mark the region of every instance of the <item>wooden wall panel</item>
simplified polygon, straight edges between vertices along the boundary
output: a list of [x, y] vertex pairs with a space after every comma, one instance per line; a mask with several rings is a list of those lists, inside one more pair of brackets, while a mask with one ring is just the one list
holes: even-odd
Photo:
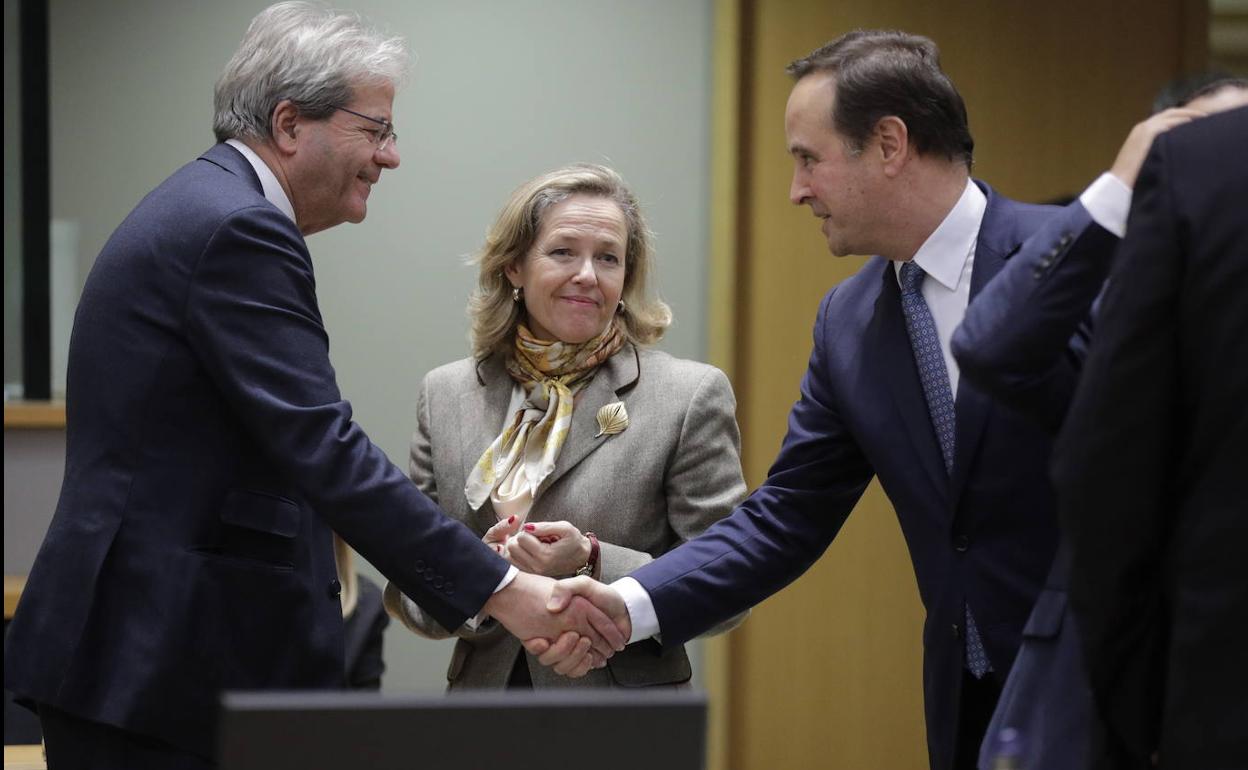
[[[1157, 86], [1204, 58], [1199, 31], [1207, 13], [1195, 0], [1057, 0], [1040, 4], [1021, 0], [958, 0], [936, 4], [917, 0], [746, 0], [741, 3], [741, 87], [739, 233], [735, 265], [736, 307], [730, 333], [748, 482], [759, 484], [776, 453], [809, 351], [814, 314], [825, 291], [860, 267], [862, 258], [831, 258], [810, 212], [787, 203], [791, 164], [784, 149], [783, 110], [791, 84], [783, 72], [784, 64], [854, 27], [895, 27], [930, 36], [941, 46], [943, 63], [966, 99], [977, 146], [975, 173], [1009, 196], [1034, 201], [1077, 192], [1110, 164], [1129, 128], [1146, 113]], [[824, 558], [802, 579], [756, 609], [751, 619], [730, 637], [729, 766], [735, 770], [823, 768], [920, 768], [926, 766], [921, 694], [921, 608], [909, 559], [892, 508], [874, 483]]]

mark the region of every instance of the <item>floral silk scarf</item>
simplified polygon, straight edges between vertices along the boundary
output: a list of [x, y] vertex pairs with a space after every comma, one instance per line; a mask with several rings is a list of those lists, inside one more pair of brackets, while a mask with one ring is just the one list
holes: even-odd
[[518, 326], [513, 354], [505, 363], [509, 375], [523, 387], [526, 397], [518, 411], [478, 460], [466, 483], [465, 493], [472, 509], [477, 511], [488, 497], [497, 504], [534, 494], [542, 482], [553, 470], [570, 428], [575, 395], [588, 384], [599, 366], [618, 351], [626, 339], [614, 320], [603, 333], [582, 344], [538, 340], [523, 323]]

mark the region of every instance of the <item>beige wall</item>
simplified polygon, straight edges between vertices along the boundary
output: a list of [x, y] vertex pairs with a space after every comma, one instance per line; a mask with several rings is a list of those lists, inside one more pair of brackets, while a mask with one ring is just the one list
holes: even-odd
[[[733, 302], [737, 316], [730, 334], [748, 481], [758, 484], [777, 450], [809, 351], [814, 312], [827, 289], [856, 270], [863, 260], [831, 258], [809, 212], [787, 203], [790, 167], [784, 148], [782, 115], [789, 88], [783, 65], [854, 27], [895, 27], [933, 37], [941, 47], [943, 64], [965, 96], [977, 145], [975, 173], [1008, 196], [1034, 201], [1077, 192], [1109, 165], [1130, 126], [1146, 113], [1156, 87], [1202, 57], [1203, 10], [1189, 0], [1024, 2], [1020, 0], [984, 0], [936, 3], [912, 0], [758, 0], [741, 3], [741, 146]], [[823, 559], [804, 578], [762, 605], [728, 643], [731, 695], [728, 735], [729, 766], [737, 770], [824, 768], [917, 768], [926, 766], [921, 694], [921, 631], [923, 616], [910, 564], [892, 508], [874, 484]]]

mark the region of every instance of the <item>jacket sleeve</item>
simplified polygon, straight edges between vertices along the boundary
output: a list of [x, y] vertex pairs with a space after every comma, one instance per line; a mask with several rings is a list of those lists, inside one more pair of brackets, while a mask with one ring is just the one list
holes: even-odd
[[[388, 582], [384, 591], [384, 604], [387, 612], [414, 633], [427, 639], [440, 640], [455, 636], [472, 639], [495, 633], [501, 626], [492, 618], [487, 619], [475, 629], [463, 624], [453, 627], [444, 626], [422, 609], [419, 603], [403, 593], [393, 582]], [[429, 378], [425, 377], [418, 392], [416, 428], [411, 441], [409, 456], [409, 476], [422, 492], [435, 501], [439, 500], [433, 461], [433, 448], [429, 409]]]
[[1033, 418], [1054, 433], [1059, 428], [1071, 399], [1091, 333], [1092, 306], [1106, 279], [1118, 238], [1094, 222], [1085, 207], [1076, 201], [1032, 236], [968, 305], [964, 319], [953, 335], [951, 347], [963, 377], [998, 400]]
[[824, 298], [815, 329], [815, 340], [808, 368], [802, 380], [800, 398], [790, 411], [787, 435], [765, 482], [734, 511], [695, 538], [632, 573], [651, 598], [658, 617], [664, 647], [682, 643], [764, 600], [803, 574], [828, 547], [875, 473], [840, 416], [825, 360], [827, 345], [825, 336], [839, 331], [830, 311], [835, 290]]
[[207, 373], [268, 455], [281, 466], [320, 516], [354, 548], [444, 624], [453, 627], [480, 610], [507, 567], [466, 528], [448, 518], [397, 469], [352, 420], [351, 406], [341, 398], [328, 355], [328, 341], [316, 300], [312, 264], [302, 238], [289, 219], [272, 207], [260, 206], [238, 210], [222, 222], [198, 258], [185, 305], [187, 336]]

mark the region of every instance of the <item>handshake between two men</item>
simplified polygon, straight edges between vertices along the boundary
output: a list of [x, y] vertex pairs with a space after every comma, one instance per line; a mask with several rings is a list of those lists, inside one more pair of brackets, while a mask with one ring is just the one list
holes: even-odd
[[586, 576], [558, 580], [521, 571], [506, 587], [494, 593], [483, 609], [520, 639], [529, 653], [536, 656], [540, 663], [569, 678], [583, 677], [589, 670], [602, 667], [615, 652], [623, 650], [631, 635], [631, 620], [622, 597], [611, 587]]

